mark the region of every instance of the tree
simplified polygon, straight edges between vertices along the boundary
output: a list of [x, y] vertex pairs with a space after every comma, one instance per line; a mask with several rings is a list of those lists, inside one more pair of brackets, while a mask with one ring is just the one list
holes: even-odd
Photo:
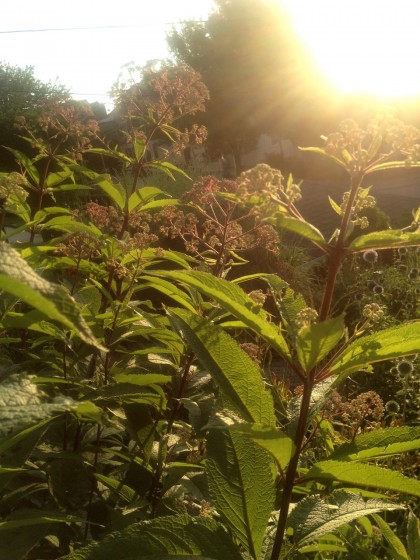
[[174, 28], [167, 38], [170, 49], [177, 61], [189, 64], [201, 74], [210, 91], [210, 101], [202, 122], [208, 127], [211, 147], [218, 153], [233, 152], [238, 172], [241, 166], [240, 156], [242, 149], [262, 132], [279, 131], [280, 127], [294, 129], [307, 127], [314, 114], [314, 88], [310, 88], [311, 74], [306, 54], [302, 50], [278, 4], [264, 0], [216, 0], [217, 8], [208, 18], [207, 22], [187, 22], [179, 30]]
[[[68, 99], [70, 94], [65, 87], [59, 84], [44, 83], [35, 77], [33, 67], [29, 66], [22, 68], [0, 61], [0, 145], [19, 149], [23, 147], [22, 140], [18, 137], [19, 132], [15, 127], [15, 118], [24, 115], [28, 123], [34, 123], [39, 116], [46, 101], [54, 99], [58, 101]], [[10, 168], [14, 158], [6, 150], [0, 149], [0, 168]]]

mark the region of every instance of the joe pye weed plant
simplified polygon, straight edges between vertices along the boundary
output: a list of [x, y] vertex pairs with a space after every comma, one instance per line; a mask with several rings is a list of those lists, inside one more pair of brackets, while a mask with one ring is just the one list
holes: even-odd
[[[0, 453], [2, 558], [65, 558], [69, 560], [188, 558], [276, 560], [280, 558], [418, 558], [420, 546], [419, 523], [413, 507], [420, 496], [420, 481], [388, 467], [390, 457], [415, 451], [420, 447], [420, 428], [416, 424], [353, 430], [351, 437], [337, 435], [321, 411], [347, 378], [372, 369], [377, 362], [410, 360], [419, 351], [420, 322], [413, 320], [380, 328], [380, 306], [369, 303], [358, 324], [347, 325], [344, 314], [333, 314], [337, 277], [345, 260], [357, 254], [419, 245], [419, 210], [405, 229], [380, 231], [349, 239], [354, 225], [361, 223], [359, 211], [373, 201], [367, 184], [373, 172], [418, 162], [418, 132], [392, 118], [379, 118], [363, 131], [351, 120], [325, 139], [325, 147], [311, 149], [332, 159], [349, 173], [349, 190], [342, 204], [331, 199], [332, 210], [340, 214], [341, 226], [329, 241], [298, 212], [299, 186], [267, 166], [258, 166], [231, 182], [204, 179], [179, 201], [152, 186], [138, 187], [137, 178], [148, 168], [178, 173], [170, 163], [146, 159], [149, 140], [159, 130], [176, 139], [169, 114], [156, 100], [137, 115], [130, 104], [131, 152], [102, 147], [89, 150], [119, 160], [135, 179], [129, 184], [117, 183], [73, 160], [60, 161], [66, 173], [49, 181], [67, 191], [87, 177], [90, 188], [107, 195], [109, 204], [93, 201], [79, 212], [43, 206], [33, 217], [22, 192], [26, 181], [35, 179], [36, 162], [17, 153], [22, 167], [20, 186], [1, 191], [4, 220], [16, 229], [2, 237], [0, 267], [2, 347], [0, 409], [2, 415]], [[278, 236], [284, 230], [300, 235], [326, 257], [326, 274], [320, 301], [308, 302], [277, 275], [265, 273], [230, 278], [231, 270], [242, 264], [241, 249], [270, 244], [269, 250], [282, 252]], [[49, 231], [48, 241], [13, 245], [13, 231]], [[284, 382], [271, 371], [270, 359], [299, 380], [294, 397], [286, 391]], [[162, 234], [181, 238], [186, 244], [185, 253], [158, 247]], [[157, 82], [156, 99], [168, 101], [164, 88], [172, 79], [169, 73]], [[264, 359], [254, 359], [262, 348]]]

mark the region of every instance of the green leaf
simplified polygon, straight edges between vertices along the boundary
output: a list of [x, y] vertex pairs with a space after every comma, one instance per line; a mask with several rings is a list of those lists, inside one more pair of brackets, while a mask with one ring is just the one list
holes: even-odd
[[[72, 399], [64, 399], [55, 403], [46, 403], [44, 398], [37, 385], [32, 382], [32, 377], [24, 374], [12, 374], [0, 383], [0, 437], [4, 437], [25, 427], [50, 417], [72, 409], [74, 406]], [[0, 453], [1, 451], [1, 440], [0, 442]]]
[[103, 475], [99, 473], [94, 473], [95, 478], [103, 484], [108, 488], [114, 491], [124, 502], [129, 503], [134, 502], [138, 497], [137, 493], [130, 487], [124, 484], [119, 480]]
[[160, 374], [116, 374], [114, 377], [117, 383], [127, 383], [132, 384], [138, 386], [146, 386], [154, 384], [165, 384], [172, 381], [172, 376]]
[[153, 160], [155, 161], [145, 163], [144, 167], [150, 167], [148, 168], [158, 169], [164, 172], [166, 175], [175, 180], [175, 176], [173, 172], [179, 173], [188, 179], [190, 179], [187, 173], [175, 165], [167, 161]]
[[353, 252], [360, 252], [369, 249], [381, 249], [403, 247], [415, 247], [420, 245], [420, 232], [404, 232], [400, 230], [386, 230], [384, 231], [377, 231], [356, 237], [349, 246], [348, 249]]
[[344, 316], [341, 315], [334, 318], [305, 327], [299, 330], [296, 340], [296, 345], [298, 360], [307, 373], [334, 349], [343, 336], [345, 327], [344, 322]]
[[331, 206], [334, 211], [340, 216], [342, 215], [342, 210], [338, 204], [328, 195], [328, 198]]
[[381, 330], [369, 335], [363, 336], [357, 339], [343, 350], [334, 360], [330, 368], [330, 373], [348, 374], [361, 369], [369, 364], [420, 352], [420, 321], [414, 321]]
[[85, 521], [83, 519], [70, 515], [57, 512], [41, 512], [35, 511], [30, 517], [27, 512], [27, 517], [23, 518], [0, 522], [0, 532], [23, 527], [55, 523], [72, 523]]
[[141, 284], [140, 289], [144, 288], [152, 288], [159, 292], [164, 294], [172, 299], [190, 311], [195, 312], [195, 307], [188, 298], [186, 292], [177, 287], [173, 282], [170, 282], [161, 278], [144, 275], [142, 275], [141, 279], [142, 283]]
[[210, 274], [198, 271], [159, 271], [159, 275], [173, 280], [182, 282], [188, 285], [196, 288], [200, 292], [216, 301], [260, 336], [269, 343], [271, 347], [287, 359], [290, 359], [290, 352], [282, 334], [279, 328], [268, 321], [268, 314], [259, 306], [238, 286], [225, 280], [216, 278]]
[[74, 300], [63, 286], [56, 285], [42, 278], [34, 271], [29, 266], [20, 256], [18, 252], [5, 243], [0, 243], [0, 288], [13, 295], [40, 311], [51, 320], [57, 321], [66, 328], [72, 330], [85, 342], [101, 350], [107, 351], [95, 338], [83, 317]]
[[406, 169], [409, 167], [419, 167], [420, 163], [409, 163], [406, 161], [391, 161], [383, 163], [374, 165], [364, 172], [367, 175], [377, 171], [381, 171], [391, 169], [405, 168]]
[[408, 516], [407, 531], [407, 544], [410, 560], [420, 560], [420, 521], [412, 511], [410, 511]]
[[352, 443], [347, 443], [335, 449], [328, 459], [344, 461], [363, 461], [385, 457], [392, 455], [415, 450], [420, 448], [420, 426], [402, 426], [389, 428], [379, 429], [356, 436]]
[[[79, 171], [88, 178], [104, 192], [108, 195], [111, 200], [122, 210], [125, 210], [126, 196], [126, 192], [123, 186], [113, 183], [109, 174], [101, 174], [79, 165], [78, 164], [77, 169]], [[87, 149], [87, 152], [97, 153], [122, 159], [127, 162], [131, 163], [131, 159], [123, 154], [109, 150], [98, 148]]]
[[242, 560], [242, 556], [231, 538], [221, 525], [211, 518], [195, 517], [184, 515], [160, 517], [146, 522], [133, 524], [121, 531], [116, 531], [97, 543], [93, 543], [62, 558], [62, 560], [108, 560], [112, 558], [120, 560], [142, 560], [160, 557], [167, 558], [173, 556], [179, 557], [190, 555], [197, 559], [204, 556], [216, 560]]
[[187, 341], [204, 368], [210, 373], [231, 407], [246, 420], [273, 426], [275, 422], [274, 409], [271, 395], [265, 390], [259, 370], [251, 359], [222, 328], [185, 310], [177, 309], [171, 309], [169, 313], [170, 320], [174, 327]]
[[96, 406], [93, 402], [89, 401], [83, 401], [78, 404], [74, 411], [77, 417], [83, 420], [87, 420], [92, 421], [101, 425], [102, 423], [102, 416], [101, 409]]
[[300, 147], [298, 148], [302, 151], [306, 151], [319, 154], [324, 156], [338, 164], [339, 166], [344, 168], [347, 169], [346, 163], [342, 161], [342, 160], [330, 153], [325, 150], [326, 149], [315, 147]]
[[146, 186], [136, 190], [133, 194], [130, 195], [128, 203], [128, 209], [130, 212], [134, 210], [140, 205], [144, 204], [160, 195], [166, 194], [161, 189], [154, 187]]
[[290, 231], [314, 243], [326, 252], [329, 250], [328, 246], [322, 234], [318, 229], [308, 222], [279, 213], [275, 218], [275, 223], [277, 227]]
[[5, 148], [15, 156], [17, 162], [21, 164], [35, 185], [38, 185], [40, 180], [39, 173], [32, 161], [27, 155], [20, 151], [15, 149], [10, 148], [5, 146]]
[[284, 471], [295, 451], [295, 446], [293, 440], [284, 433], [280, 431], [276, 428], [271, 426], [264, 426], [260, 424], [251, 424], [241, 423], [228, 427], [228, 430], [236, 432], [248, 438], [261, 447], [270, 453]]
[[389, 524], [378, 515], [376, 514], [371, 515], [380, 529], [391, 550], [393, 560], [412, 560], [408, 555], [406, 550], [402, 542], [395, 533], [393, 529], [389, 525]]
[[269, 455], [262, 449], [242, 434], [229, 431], [211, 430], [208, 437], [206, 466], [209, 488], [217, 510], [234, 535], [249, 552], [253, 558], [258, 558], [269, 518], [274, 505], [274, 481], [270, 465]]
[[309, 480], [314, 479], [324, 483], [336, 481], [363, 487], [372, 487], [420, 497], [420, 481], [412, 478], [407, 477], [398, 472], [375, 466], [358, 463], [338, 461], [320, 461], [311, 468], [305, 476], [305, 479]]
[[50, 173], [47, 178], [46, 182], [46, 186], [50, 188], [50, 187], [54, 187], [73, 175], [73, 173], [70, 169], [66, 168], [65, 168], [60, 171], [54, 173]]
[[361, 517], [380, 511], [402, 509], [400, 505], [387, 501], [376, 499], [364, 499], [361, 495], [343, 490], [340, 490], [332, 493], [328, 503], [319, 495], [311, 495], [302, 499], [293, 509], [288, 517], [287, 526], [293, 528], [293, 540], [296, 547], [317, 539], [327, 534], [335, 531], [342, 526]]

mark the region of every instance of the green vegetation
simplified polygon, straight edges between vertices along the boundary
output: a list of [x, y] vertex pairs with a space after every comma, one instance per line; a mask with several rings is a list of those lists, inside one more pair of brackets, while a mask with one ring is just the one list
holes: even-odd
[[[420, 536], [418, 515], [420, 427], [416, 421], [415, 387], [420, 336], [420, 323], [416, 317], [420, 209], [406, 227], [353, 235], [354, 227], [367, 225], [363, 210], [375, 203], [363, 181], [378, 170], [417, 164], [419, 132], [391, 117], [376, 118], [366, 130], [349, 120], [325, 139], [325, 147], [309, 148], [339, 165], [347, 173], [349, 189], [342, 204], [331, 200], [331, 211], [339, 214], [341, 225], [330, 241], [295, 208], [301, 196], [300, 185], [264, 164], [245, 171], [235, 180], [201, 177], [178, 198], [147, 181], [158, 172], [176, 181], [184, 173], [168, 160], [151, 156], [152, 141], [167, 138], [178, 152], [195, 137], [195, 129], [178, 134], [173, 123], [203, 109], [208, 92], [198, 75], [188, 67], [149, 68], [138, 88], [122, 83], [116, 92], [121, 119], [120, 142], [107, 147], [94, 122], [71, 104], [56, 104], [35, 124], [19, 121], [32, 155], [13, 149], [19, 170], [0, 176], [0, 419], [0, 560], [68, 559], [256, 559], [419, 559]], [[382, 377], [393, 375], [402, 393], [384, 403]], [[305, 241], [318, 266], [309, 266], [311, 258], [286, 246], [291, 234]], [[283, 264], [293, 255], [300, 254], [300, 273], [284, 278], [274, 270], [290, 270]], [[116, 174], [98, 171], [99, 164], [114, 160]], [[408, 288], [395, 294], [403, 276]], [[272, 266], [257, 270], [263, 260]]]

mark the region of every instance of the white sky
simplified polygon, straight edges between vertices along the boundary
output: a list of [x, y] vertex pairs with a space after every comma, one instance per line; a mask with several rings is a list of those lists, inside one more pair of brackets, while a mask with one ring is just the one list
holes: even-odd
[[[56, 80], [69, 88], [74, 98], [92, 101], [109, 102], [107, 94], [117, 79], [122, 66], [132, 61], [140, 66], [152, 59], [165, 58], [168, 54], [165, 37], [174, 22], [190, 19], [206, 19], [210, 10], [214, 7], [213, 0], [115, 0], [10, 0], [2, 5], [0, 28], [0, 60], [22, 67], [34, 65], [35, 76], [45, 82]], [[380, 96], [420, 95], [420, 73], [417, 68], [420, 54], [420, 0], [342, 0], [277, 0], [291, 15], [294, 27], [313, 53], [314, 59], [332, 85], [342, 92], [362, 92]], [[102, 29], [93, 29], [23, 33], [4, 33], [8, 31], [51, 28], [100, 27], [115, 26]]]
[[[151, 59], [168, 57], [165, 35], [171, 28], [170, 23], [188, 19], [205, 19], [213, 6], [212, 0], [121, 0], [117, 1], [99, 0], [11, 0], [2, 5], [0, 27], [0, 60], [22, 67], [34, 65], [34, 75], [45, 82], [58, 82], [69, 88], [75, 98], [104, 102], [108, 101], [107, 94], [117, 80], [121, 67], [131, 61], [141, 65]], [[29, 29], [97, 27], [102, 26], [124, 26], [119, 28], [18, 33], [7, 33], [3, 32]]]

